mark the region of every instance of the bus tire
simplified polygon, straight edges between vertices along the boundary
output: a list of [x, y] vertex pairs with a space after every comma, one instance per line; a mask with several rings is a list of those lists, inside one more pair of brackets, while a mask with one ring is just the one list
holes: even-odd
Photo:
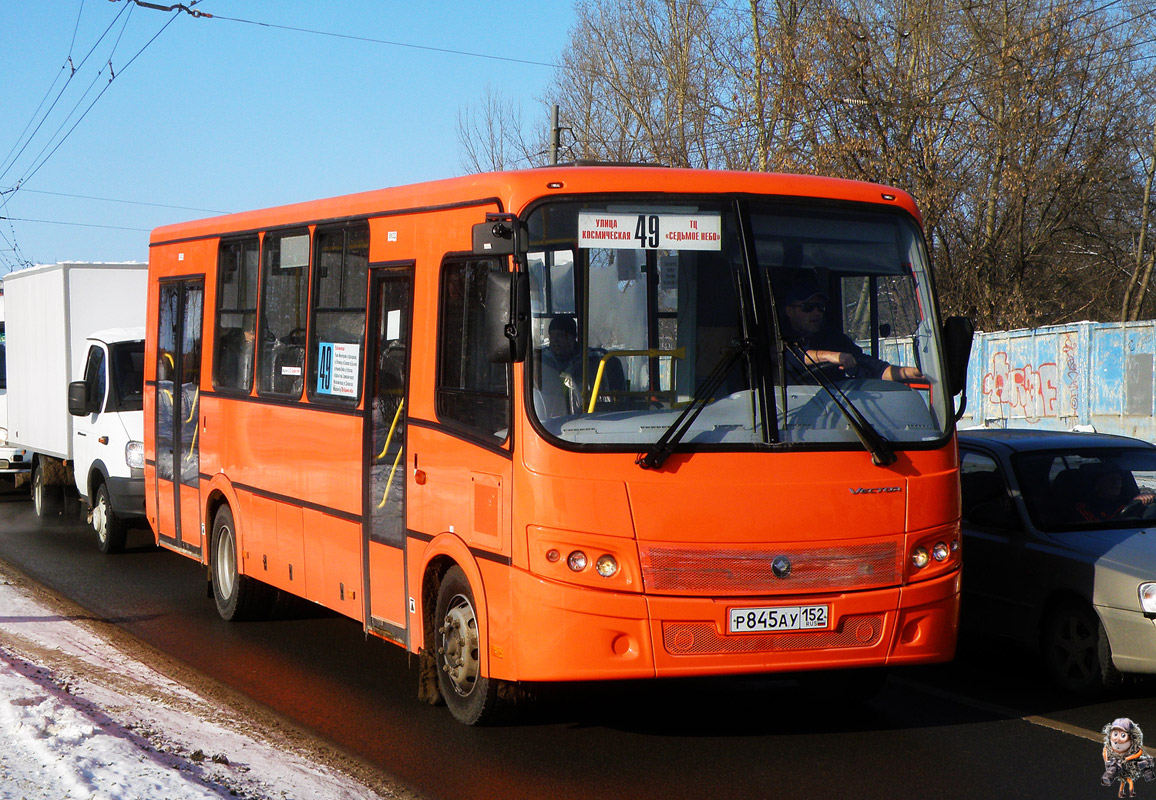
[[119, 553], [123, 551], [126, 542], [128, 527], [125, 521], [116, 514], [111, 507], [110, 498], [106, 485], [102, 482], [98, 485], [94, 496], [92, 510], [92, 527], [97, 536], [99, 549], [104, 553], [109, 554]]
[[219, 614], [225, 621], [242, 621], [260, 618], [268, 615], [274, 596], [273, 589], [266, 584], [239, 573], [235, 527], [230, 507], [224, 504], [215, 514], [210, 547], [210, 580], [213, 597]]
[[467, 725], [481, 725], [494, 720], [498, 709], [498, 681], [482, 675], [482, 647], [474, 598], [470, 585], [462, 570], [456, 564], [446, 572], [439, 587], [435, 615], [435, 657], [438, 683], [441, 695], [455, 719]]
[[38, 458], [33, 465], [31, 484], [31, 492], [34, 510], [37, 516], [42, 522], [51, 519], [56, 519], [62, 510], [63, 496], [59, 486], [51, 485], [47, 481], [43, 462]]

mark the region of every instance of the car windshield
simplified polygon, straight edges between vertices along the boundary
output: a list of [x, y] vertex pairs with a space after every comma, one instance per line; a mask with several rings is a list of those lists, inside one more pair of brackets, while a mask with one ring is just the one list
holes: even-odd
[[[660, 201], [617, 197], [607, 200], [547, 204], [528, 214], [533, 348], [527, 363], [528, 396], [539, 427], [562, 444], [632, 447], [655, 444], [677, 427], [680, 444], [741, 449], [784, 444], [862, 447], [865, 424], [892, 446], [934, 442], [946, 435], [950, 418], [943, 386], [934, 301], [921, 232], [908, 216], [867, 207], [836, 208], [803, 203], [705, 198]], [[695, 413], [676, 422], [689, 406]]]
[[1156, 519], [1156, 449], [1126, 448], [1100, 448], [1061, 452], [1023, 453], [1014, 458], [1014, 467], [1028, 512], [1037, 529], [1061, 531], [1119, 527], [1133, 528]]

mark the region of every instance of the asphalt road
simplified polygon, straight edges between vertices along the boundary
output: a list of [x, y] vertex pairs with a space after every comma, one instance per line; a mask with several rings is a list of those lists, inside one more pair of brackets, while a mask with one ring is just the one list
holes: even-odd
[[[893, 672], [882, 692], [867, 703], [842, 703], [826, 696], [822, 685], [803, 687], [792, 681], [766, 678], [661, 681], [555, 686], [503, 727], [472, 729], [456, 724], [445, 709], [426, 706], [416, 700], [416, 664], [395, 646], [365, 637], [358, 623], [317, 610], [301, 608], [281, 619], [256, 623], [225, 623], [217, 617], [200, 566], [182, 556], [153, 548], [147, 531], [133, 531], [126, 554], [104, 557], [83, 525], [40, 527], [24, 495], [0, 491], [0, 558], [33, 579], [186, 664], [239, 691], [381, 769], [428, 798], [829, 798], [1115, 797], [1115, 789], [1101, 787], [1100, 729], [1119, 715], [1156, 730], [1156, 685], [1142, 682], [1088, 703], [1058, 696], [1045, 689], [1029, 657], [967, 640], [955, 664]], [[1156, 797], [1155, 783], [1137, 786], [1138, 796]]]

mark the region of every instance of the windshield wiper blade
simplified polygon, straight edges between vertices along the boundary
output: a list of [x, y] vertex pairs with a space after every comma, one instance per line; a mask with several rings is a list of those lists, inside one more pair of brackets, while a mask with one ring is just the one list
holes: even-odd
[[865, 448], [871, 455], [873, 464], [877, 466], [887, 466], [895, 462], [897, 458], [888, 440], [879, 433], [854, 404], [834, 383], [834, 382], [810, 361], [805, 352], [797, 344], [784, 342], [784, 356], [783, 361], [785, 366], [785, 353], [788, 349], [831, 398], [847, 420], [851, 428]]
[[647, 452], [639, 454], [635, 463], [645, 470], [660, 469], [677, 445], [688, 431], [740, 357], [748, 355], [754, 347], [750, 339], [735, 340], [733, 350], [721, 360], [698, 388], [687, 405], [681, 413], [650, 448]]

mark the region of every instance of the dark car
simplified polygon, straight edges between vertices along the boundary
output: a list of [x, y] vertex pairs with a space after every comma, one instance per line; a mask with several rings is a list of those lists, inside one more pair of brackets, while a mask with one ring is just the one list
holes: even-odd
[[1090, 691], [1118, 680], [1122, 673], [1156, 673], [1156, 483], [1156, 446], [1136, 439], [1106, 434], [1021, 430], [960, 431], [964, 555], [963, 610], [968, 627], [1039, 649], [1054, 684], [1068, 691]]

